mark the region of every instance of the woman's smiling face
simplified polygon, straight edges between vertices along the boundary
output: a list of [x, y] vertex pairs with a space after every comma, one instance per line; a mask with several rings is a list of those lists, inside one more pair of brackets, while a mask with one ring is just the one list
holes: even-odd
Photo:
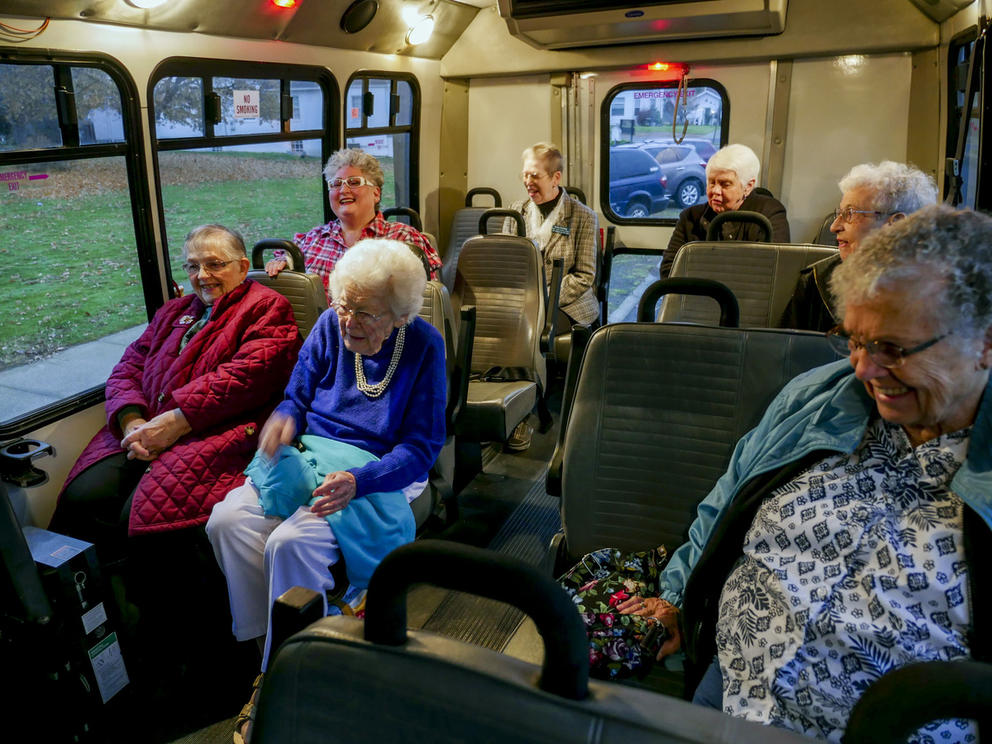
[[908, 349], [939, 337], [940, 341], [921, 351], [905, 357], [899, 366], [889, 368], [878, 365], [861, 346], [851, 352], [850, 361], [883, 418], [904, 427], [915, 445], [947, 432], [959, 430], [972, 423], [989, 376], [988, 366], [992, 363], [990, 344], [984, 339], [971, 340], [959, 338], [941, 325], [933, 310], [945, 288], [945, 279], [938, 277], [927, 277], [895, 288], [880, 289], [869, 301], [847, 304], [844, 319], [844, 329], [856, 342], [887, 341]]

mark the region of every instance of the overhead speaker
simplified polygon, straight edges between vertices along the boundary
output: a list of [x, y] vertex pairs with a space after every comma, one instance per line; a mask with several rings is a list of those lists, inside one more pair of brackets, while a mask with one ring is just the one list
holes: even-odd
[[378, 4], [377, 0], [354, 0], [343, 14], [340, 23], [341, 29], [348, 33], [357, 33], [366, 27], [374, 18], [378, 8]]

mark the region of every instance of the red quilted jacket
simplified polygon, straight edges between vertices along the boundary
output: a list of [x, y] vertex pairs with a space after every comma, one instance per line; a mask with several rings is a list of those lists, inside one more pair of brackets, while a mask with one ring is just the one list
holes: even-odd
[[242, 473], [256, 450], [259, 430], [281, 396], [297, 357], [301, 342], [289, 302], [274, 291], [249, 280], [216, 301], [211, 318], [180, 352], [180, 342], [192, 321], [202, 316], [205, 306], [195, 294], [169, 301], [161, 307], [139, 339], [129, 346], [111, 374], [106, 387], [107, 425], [91, 440], [67, 476], [66, 486], [84, 469], [105, 458], [121, 452], [117, 413], [126, 406], [140, 406], [146, 420], [178, 406], [193, 429], [150, 463], [135, 492], [128, 525], [131, 535], [189, 527], [206, 521], [214, 504], [245, 479]]

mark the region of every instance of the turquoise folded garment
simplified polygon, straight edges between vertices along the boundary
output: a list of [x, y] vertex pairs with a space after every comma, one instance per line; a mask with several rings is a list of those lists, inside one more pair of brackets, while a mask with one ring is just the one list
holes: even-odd
[[[287, 518], [300, 507], [314, 503], [313, 492], [329, 473], [357, 468], [380, 458], [355, 446], [318, 436], [304, 435], [299, 438], [304, 450], [284, 444], [271, 460], [258, 451], [245, 471], [259, 492], [259, 501], [266, 515]], [[354, 587], [366, 588], [376, 566], [391, 550], [414, 540], [416, 521], [402, 491], [389, 491], [353, 498], [344, 509], [326, 517], [337, 539], [345, 561], [349, 581]]]

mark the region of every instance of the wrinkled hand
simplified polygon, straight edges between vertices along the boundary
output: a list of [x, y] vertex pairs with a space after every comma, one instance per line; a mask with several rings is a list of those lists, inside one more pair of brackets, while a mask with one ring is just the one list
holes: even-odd
[[192, 430], [180, 408], [176, 408], [158, 415], [147, 421], [135, 426], [140, 419], [136, 419], [128, 423], [125, 435], [121, 442], [121, 447], [127, 454], [127, 458], [148, 461], [155, 459], [183, 435]]
[[313, 496], [318, 499], [310, 507], [311, 512], [318, 516], [325, 517], [345, 508], [356, 494], [356, 483], [354, 475], [345, 471], [338, 471], [327, 475], [322, 485], [318, 486], [313, 492]]
[[662, 623], [668, 633], [668, 638], [662, 645], [657, 655], [658, 660], [677, 651], [681, 648], [681, 638], [678, 621], [679, 609], [664, 599], [657, 597], [649, 597], [643, 598], [636, 595], [618, 604], [617, 608], [621, 614], [633, 614], [652, 619]]
[[282, 444], [292, 444], [296, 434], [296, 426], [293, 418], [274, 411], [263, 427], [259, 439], [259, 450], [267, 457], [272, 459]]
[[265, 268], [266, 273], [271, 277], [275, 277], [288, 266], [288, 262], [284, 259], [272, 259], [266, 263]]

